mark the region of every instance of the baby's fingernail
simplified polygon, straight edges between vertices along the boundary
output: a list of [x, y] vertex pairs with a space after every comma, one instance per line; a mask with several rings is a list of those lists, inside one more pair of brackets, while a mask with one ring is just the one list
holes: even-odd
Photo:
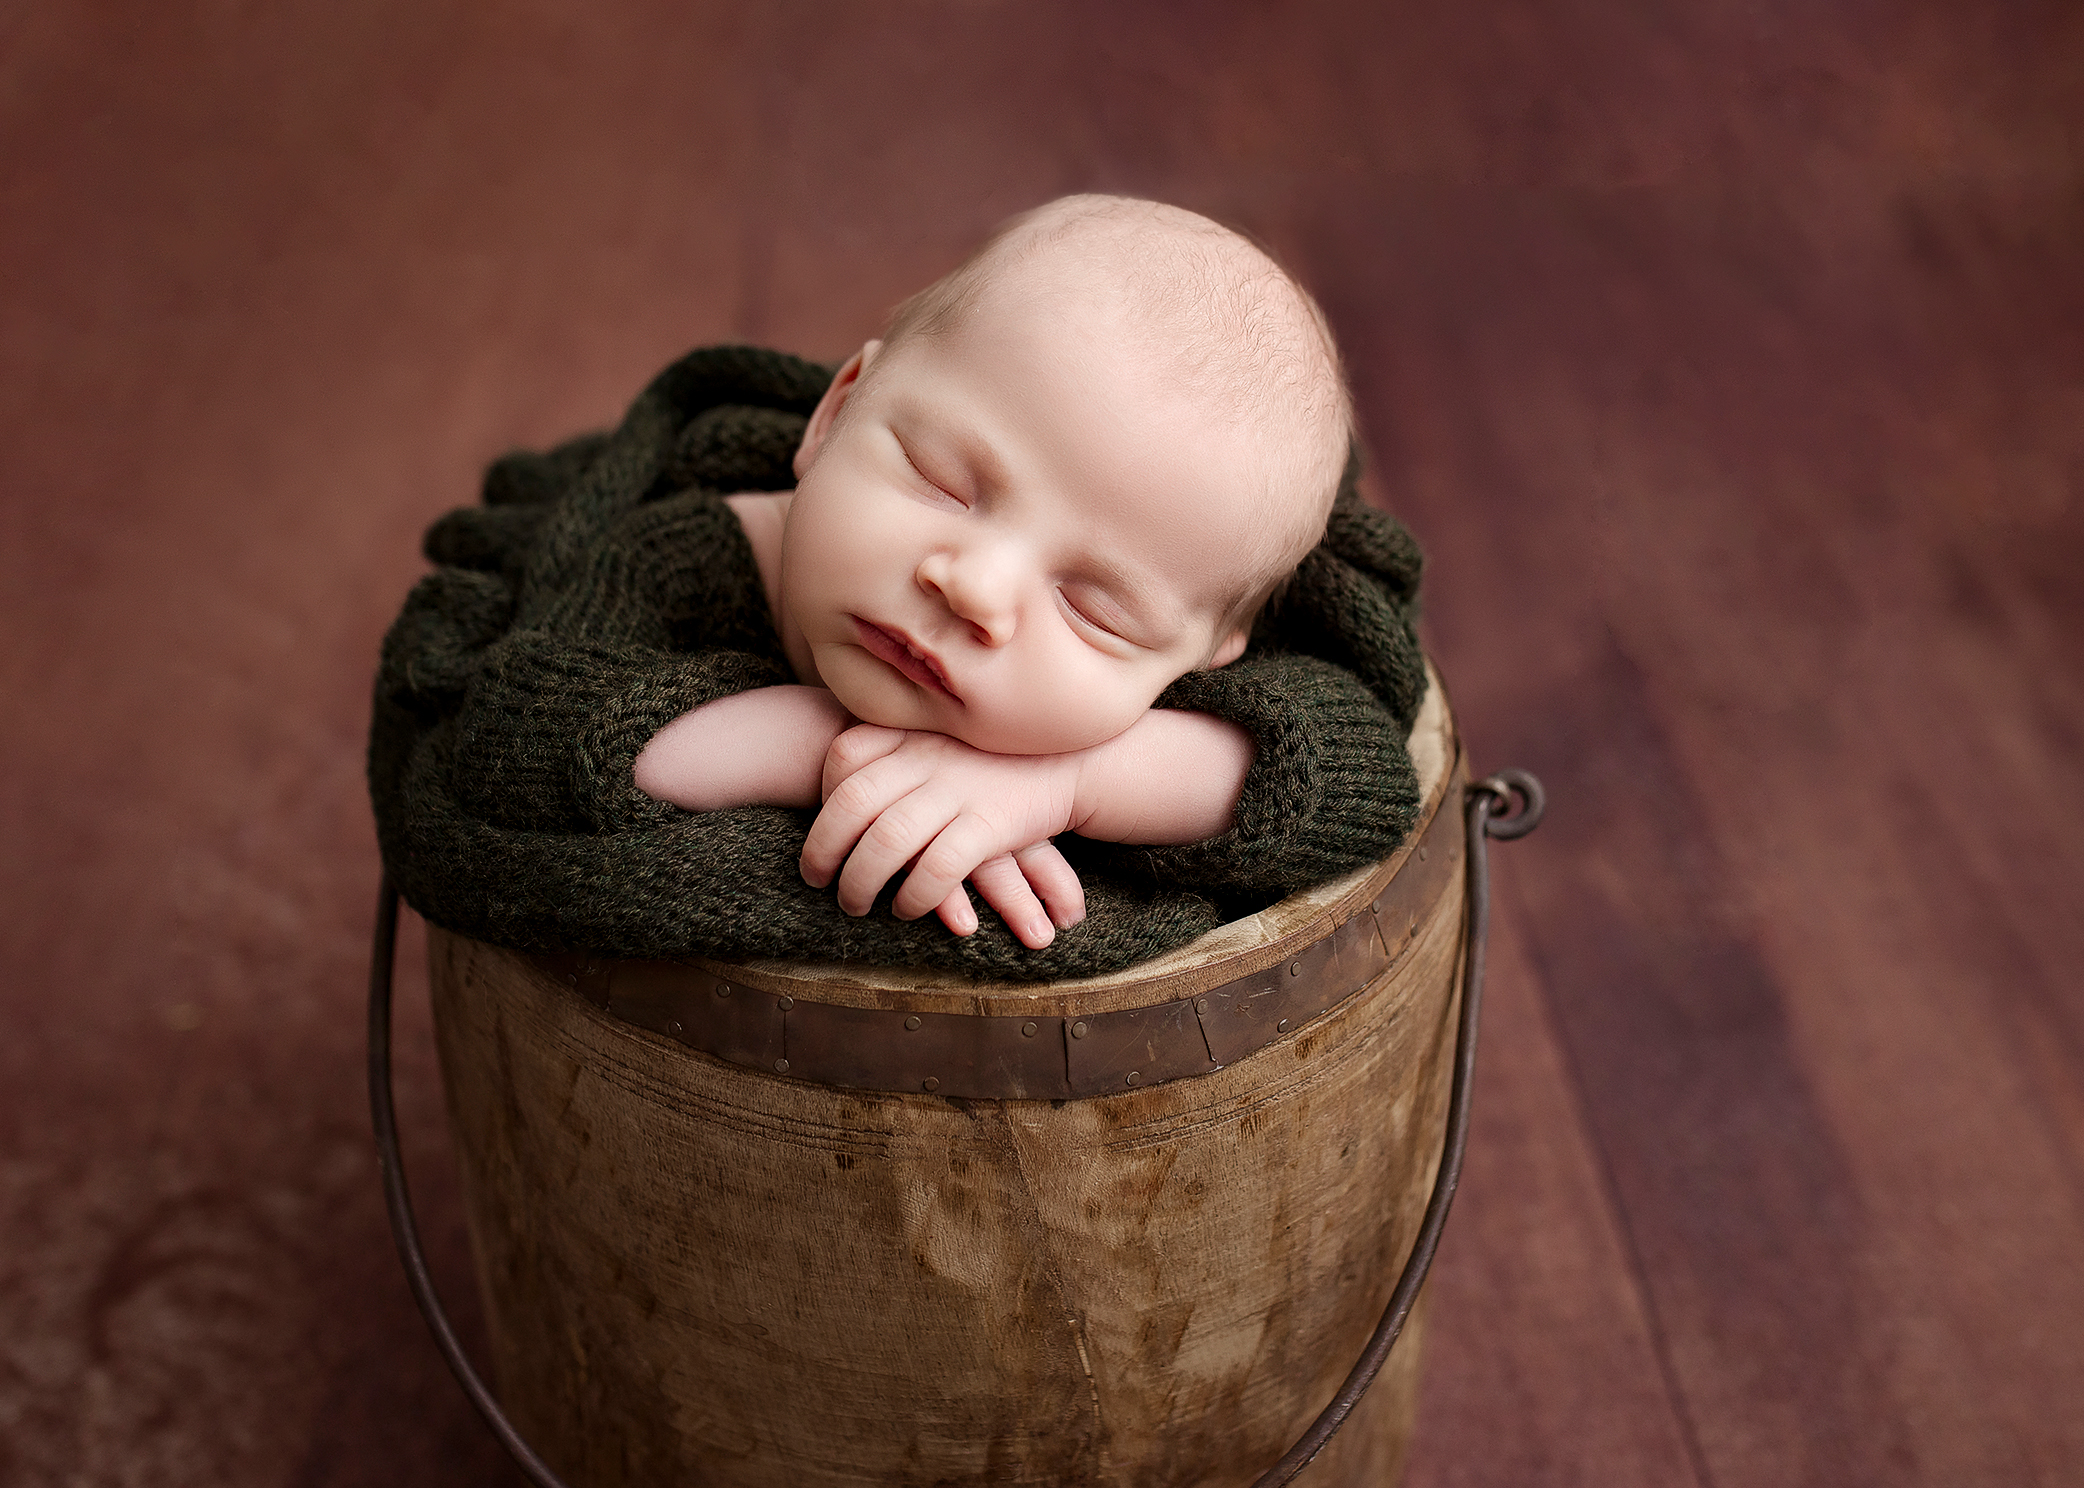
[[1029, 924], [1029, 932], [1031, 940], [1031, 948], [1039, 949], [1045, 947], [1053, 941], [1055, 929], [1048, 918], [1039, 916]]

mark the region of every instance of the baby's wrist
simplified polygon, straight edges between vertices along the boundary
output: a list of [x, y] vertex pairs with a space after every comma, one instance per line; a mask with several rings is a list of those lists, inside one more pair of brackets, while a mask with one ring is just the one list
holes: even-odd
[[1092, 819], [1106, 807], [1110, 780], [1109, 753], [1117, 743], [1114, 739], [1059, 757], [1066, 761], [1071, 772], [1070, 791], [1071, 803], [1070, 818], [1064, 830], [1082, 834]]

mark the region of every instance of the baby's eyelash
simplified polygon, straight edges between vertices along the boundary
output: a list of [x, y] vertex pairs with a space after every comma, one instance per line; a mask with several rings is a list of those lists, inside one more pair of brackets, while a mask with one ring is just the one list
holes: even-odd
[[1066, 594], [1062, 597], [1067, 608], [1087, 625], [1119, 640], [1128, 640], [1114, 626], [1096, 617]]
[[937, 481], [922, 468], [903, 441], [898, 440], [900, 451], [911, 470], [921, 481], [938, 493], [967, 507], [970, 503]]

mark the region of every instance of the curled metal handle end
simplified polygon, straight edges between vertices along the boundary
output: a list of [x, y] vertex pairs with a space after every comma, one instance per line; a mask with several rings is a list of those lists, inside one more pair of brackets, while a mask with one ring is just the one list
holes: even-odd
[[1497, 804], [1484, 822], [1487, 836], [1500, 840], [1515, 840], [1528, 834], [1538, 826], [1545, 812], [1545, 791], [1536, 777], [1524, 769], [1507, 768], [1472, 784], [1470, 790], [1494, 798]]

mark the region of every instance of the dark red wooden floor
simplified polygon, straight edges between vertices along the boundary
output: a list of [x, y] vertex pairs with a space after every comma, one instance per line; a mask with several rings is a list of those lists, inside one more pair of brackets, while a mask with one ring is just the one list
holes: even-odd
[[[1439, 1269], [1414, 1485], [2072, 1484], [2084, 1480], [2084, 672], [2084, 11], [2060, 2], [1632, 5], [1623, 0], [1189, 6], [797, 3], [756, 6], [12, 6], [0, 15], [0, 653], [6, 697], [0, 807], [0, 1481], [30, 1485], [441, 1485], [514, 1482], [444, 1372], [409, 1301], [384, 1228], [360, 1085], [361, 985], [376, 866], [359, 762], [375, 643], [418, 568], [416, 536], [497, 451], [609, 420], [651, 370], [690, 344], [739, 337], [832, 357], [1006, 213], [1076, 187], [1148, 192], [1228, 217], [1264, 236], [1320, 291], [1348, 350], [1382, 494], [1430, 548], [1430, 634], [1480, 766], [1530, 765], [1554, 792], [1550, 824], [1500, 857], [1501, 912], [1471, 1168]], [[405, 1021], [405, 1113], [444, 1283], [469, 1298], [423, 1009]]]

